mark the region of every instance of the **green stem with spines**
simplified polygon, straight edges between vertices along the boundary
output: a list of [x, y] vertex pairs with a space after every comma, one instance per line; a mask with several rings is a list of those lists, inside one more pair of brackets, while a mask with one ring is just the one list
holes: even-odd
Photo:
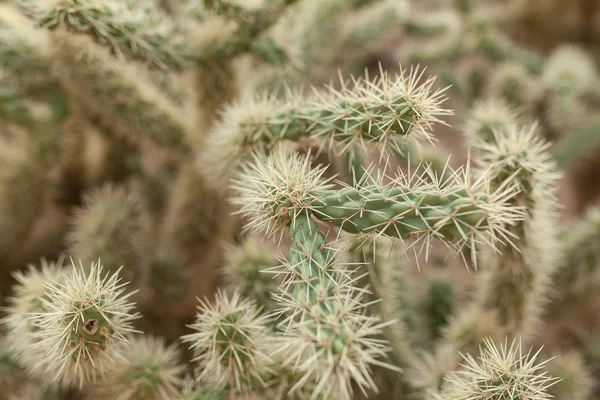
[[415, 122], [420, 118], [416, 109], [409, 99], [405, 97], [404, 93], [395, 93], [388, 101], [381, 96], [378, 101], [367, 100], [359, 101], [340, 100], [325, 107], [321, 105], [314, 105], [306, 101], [295, 107], [285, 107], [260, 123], [247, 124], [241, 127], [246, 130], [245, 143], [250, 144], [261, 142], [272, 143], [281, 140], [287, 140], [296, 141], [303, 137], [331, 137], [338, 143], [345, 144], [352, 143], [356, 138], [360, 137], [373, 142], [382, 140], [389, 135], [395, 135], [403, 137], [409, 135]]
[[477, 306], [486, 311], [495, 311], [499, 322], [505, 333], [512, 336], [521, 335], [525, 341], [529, 339], [538, 323], [542, 305], [548, 296], [548, 277], [556, 266], [555, 251], [555, 234], [552, 223], [556, 181], [559, 176], [555, 169], [554, 162], [547, 152], [547, 145], [535, 133], [532, 128], [521, 129], [515, 126], [506, 130], [494, 131], [493, 137], [484, 136], [474, 139], [480, 151], [480, 164], [490, 172], [492, 190], [502, 186], [508, 182], [515, 183], [520, 191], [507, 200], [512, 206], [524, 208], [528, 218], [506, 228], [518, 240], [515, 246], [502, 246], [499, 253], [489, 255], [490, 268], [482, 274], [475, 302]]
[[302, 315], [302, 326], [310, 335], [315, 337], [317, 347], [321, 347], [337, 356], [343, 352], [353, 352], [352, 348], [347, 346], [348, 340], [353, 334], [353, 328], [345, 320], [342, 301], [337, 293], [339, 285], [337, 274], [329, 268], [333, 261], [333, 254], [330, 249], [326, 247], [325, 237], [319, 229], [317, 223], [308, 215], [302, 215], [297, 217], [290, 227], [292, 242], [290, 249], [290, 264], [300, 278], [295, 285], [293, 291], [294, 298], [301, 304], [305, 304], [311, 308]]
[[[182, 29], [178, 27], [157, 9], [146, 8], [137, 10], [123, 3], [105, 3], [86, 0], [68, 0], [41, 11], [37, 23], [43, 28], [52, 30], [64, 25], [74, 32], [89, 34], [98, 42], [111, 47], [113, 53], [121, 58], [125, 57], [142, 62], [151, 67], [163, 69], [167, 68], [178, 70], [195, 65], [202, 52], [189, 46], [182, 34]], [[139, 12], [145, 13], [145, 18], [139, 19]]]
[[351, 187], [326, 192], [320, 197], [313, 200], [311, 204], [315, 217], [333, 224], [350, 233], [360, 233], [381, 232], [388, 236], [406, 239], [414, 235], [437, 232], [439, 236], [446, 240], [461, 239], [473, 230], [489, 230], [485, 206], [490, 198], [484, 193], [469, 195], [469, 189], [463, 185], [453, 186], [450, 190], [446, 188], [443, 196], [434, 184], [425, 184], [418, 187], [398, 186], [383, 189], [378, 185], [371, 185], [358, 188]]
[[329, 275], [317, 273], [326, 266], [330, 265], [333, 257], [332, 252], [325, 246], [325, 238], [319, 229], [316, 222], [306, 215], [302, 215], [297, 217], [290, 227], [290, 234], [292, 241], [290, 249], [290, 264], [297, 274], [303, 278], [303, 283], [298, 283], [294, 289], [294, 293], [297, 298], [301, 298], [305, 301], [312, 304], [319, 304], [323, 307], [323, 303], [319, 297], [317, 287], [321, 290], [324, 286], [326, 294], [331, 294], [336, 285]]

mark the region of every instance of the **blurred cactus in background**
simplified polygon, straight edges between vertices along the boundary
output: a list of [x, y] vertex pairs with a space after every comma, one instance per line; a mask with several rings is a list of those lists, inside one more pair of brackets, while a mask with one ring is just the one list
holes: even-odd
[[599, 397], [600, 271], [600, 157], [600, 7], [596, 1], [426, 0], [0, 0], [0, 399], [100, 400], [302, 399], [589, 400]]

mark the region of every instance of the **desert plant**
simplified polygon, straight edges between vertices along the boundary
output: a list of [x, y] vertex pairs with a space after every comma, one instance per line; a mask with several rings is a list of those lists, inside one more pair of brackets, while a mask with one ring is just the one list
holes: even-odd
[[[578, 43], [548, 43], [523, 30], [524, 21], [557, 14], [555, 2], [499, 0], [430, 2], [387, 0], [11, 0], [0, 3], [0, 328], [0, 398], [119, 399], [391, 399], [593, 399], [596, 292], [598, 285], [598, 209], [594, 206], [574, 224], [560, 226], [565, 193], [578, 197], [580, 190], [563, 190], [570, 178], [558, 169], [584, 165], [597, 135], [600, 95], [593, 29]], [[565, 17], [580, 16], [589, 28], [598, 9], [581, 0], [579, 12], [565, 4]], [[573, 39], [571, 20], [558, 24], [552, 38]]]

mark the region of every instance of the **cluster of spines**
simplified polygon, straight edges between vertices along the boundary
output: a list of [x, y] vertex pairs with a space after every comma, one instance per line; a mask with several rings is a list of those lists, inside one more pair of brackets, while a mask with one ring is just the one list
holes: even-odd
[[118, 276], [118, 272], [111, 275], [103, 273], [103, 267], [98, 263], [94, 263], [87, 273], [82, 266], [74, 267], [62, 282], [46, 283], [47, 293], [41, 299], [41, 311], [30, 314], [31, 321], [35, 327], [32, 337], [32, 344], [28, 352], [35, 353], [37, 362], [31, 369], [42, 374], [47, 374], [65, 386], [76, 385], [93, 382], [98, 376], [102, 376], [111, 365], [122, 356], [123, 346], [128, 343], [127, 335], [136, 332], [131, 322], [140, 316], [134, 312], [134, 304], [129, 301], [133, 292], [126, 293], [125, 285]]
[[507, 340], [498, 347], [492, 340], [485, 339], [481, 348], [479, 361], [470, 355], [464, 357], [465, 362], [460, 370], [448, 376], [442, 390], [442, 395], [452, 399], [461, 400], [510, 399], [525, 398], [535, 400], [543, 400], [552, 398], [546, 390], [557, 381], [544, 371], [544, 362], [537, 362], [539, 351], [532, 355], [531, 351], [524, 353], [520, 342], [515, 340], [509, 345]]
[[186, 367], [179, 360], [180, 355], [175, 344], [166, 347], [164, 340], [149, 335], [130, 337], [130, 342], [124, 350], [122, 359], [108, 369], [105, 377], [89, 389], [91, 399], [98, 399], [117, 398], [123, 400], [171, 400], [179, 393], [178, 389], [182, 382], [181, 376]]
[[269, 362], [269, 318], [261, 313], [252, 300], [244, 299], [236, 292], [231, 296], [219, 291], [213, 304], [201, 301], [195, 323], [189, 326], [195, 332], [182, 337], [183, 342], [190, 343], [190, 347], [194, 352], [194, 360], [198, 367], [197, 380], [209, 383], [217, 389], [226, 389], [233, 393], [241, 395], [250, 393], [254, 390], [260, 391], [266, 387], [265, 376], [271, 372]]
[[494, 132], [501, 132], [505, 131], [517, 123], [518, 118], [518, 114], [516, 110], [508, 105], [505, 101], [496, 98], [492, 98], [487, 100], [478, 102], [474, 104], [467, 117], [464, 124], [463, 130], [466, 137], [472, 143], [490, 142], [494, 140]]
[[516, 239], [514, 248], [510, 246], [502, 248], [500, 254], [491, 254], [489, 260], [492, 267], [482, 275], [480, 295], [475, 302], [486, 308], [496, 309], [501, 324], [511, 336], [522, 335], [526, 340], [530, 338], [538, 324], [542, 305], [547, 302], [549, 287], [549, 278], [557, 263], [556, 250], [556, 233], [553, 227], [556, 197], [556, 182], [561, 177], [548, 150], [549, 145], [535, 132], [535, 126], [529, 127], [513, 126], [503, 131], [495, 131], [492, 140], [475, 142], [479, 151], [478, 156], [480, 165], [491, 178], [493, 185], [500, 187], [508, 182], [517, 186], [518, 192], [509, 200], [511, 205], [524, 207], [528, 215], [527, 219], [510, 228]]

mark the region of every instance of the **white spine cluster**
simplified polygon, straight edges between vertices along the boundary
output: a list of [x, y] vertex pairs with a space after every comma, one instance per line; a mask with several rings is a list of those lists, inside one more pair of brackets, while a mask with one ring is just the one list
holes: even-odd
[[8, 305], [5, 309], [6, 315], [0, 322], [5, 329], [7, 342], [14, 353], [25, 366], [33, 366], [42, 361], [38, 353], [30, 351], [38, 339], [35, 338], [38, 329], [30, 318], [32, 314], [45, 311], [41, 300], [47, 297], [49, 290], [47, 286], [51, 282], [59, 283], [63, 281], [66, 275], [62, 265], [62, 259], [55, 263], [43, 259], [38, 268], [30, 264], [25, 272], [18, 271], [12, 275], [17, 282], [13, 287], [13, 295], [8, 300]]
[[132, 321], [139, 318], [139, 314], [134, 312], [134, 303], [130, 303], [130, 297], [135, 291], [126, 293], [126, 283], [122, 283], [118, 273], [104, 275], [102, 266], [99, 262], [93, 264], [87, 273], [81, 264], [78, 268], [75, 264], [63, 282], [46, 283], [47, 294], [41, 301], [41, 311], [29, 315], [36, 329], [32, 336], [35, 342], [28, 351], [37, 354], [39, 362], [33, 368], [46, 376], [59, 381], [66, 386], [77, 385], [81, 387], [86, 383], [95, 381], [97, 376], [104, 375], [108, 367], [123, 357], [124, 346], [129, 343], [128, 335], [137, 331], [132, 327]]
[[130, 337], [130, 342], [123, 351], [123, 360], [118, 362], [108, 370], [105, 379], [93, 386], [91, 390], [90, 400], [114, 399], [121, 400], [172, 400], [178, 393], [177, 389], [182, 383], [181, 376], [186, 367], [179, 360], [180, 355], [175, 344], [166, 347], [164, 340], [150, 336]]
[[268, 334], [268, 317], [261, 315], [260, 310], [256, 308], [253, 301], [241, 299], [239, 293], [235, 293], [230, 297], [223, 292], [218, 291], [214, 304], [200, 301], [196, 322], [188, 326], [196, 332], [181, 337], [184, 343], [189, 343], [196, 356], [192, 359], [197, 363], [198, 381], [206, 382], [219, 389], [225, 388], [240, 395], [250, 393], [254, 389], [260, 389], [266, 387], [264, 376], [270, 372], [270, 358], [267, 350], [269, 345]]
[[509, 346], [507, 340], [498, 348], [493, 341], [486, 339], [478, 362], [470, 354], [464, 357], [465, 362], [461, 370], [448, 376], [442, 393], [448, 398], [455, 400], [482, 400], [495, 399], [500, 400], [519, 399], [544, 400], [552, 398], [546, 390], [557, 381], [544, 371], [544, 362], [536, 362], [540, 351], [534, 354], [530, 351], [524, 354], [520, 341], [514, 340]]

